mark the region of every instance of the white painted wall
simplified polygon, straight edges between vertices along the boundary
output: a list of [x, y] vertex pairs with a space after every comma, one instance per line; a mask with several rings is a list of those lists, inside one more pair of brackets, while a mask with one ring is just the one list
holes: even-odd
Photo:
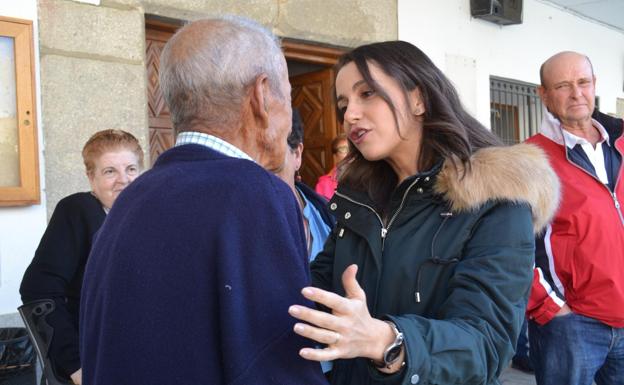
[[33, 33], [35, 53], [36, 92], [39, 152], [40, 181], [42, 192], [40, 205], [21, 207], [0, 207], [0, 315], [14, 313], [21, 302], [18, 290], [24, 272], [33, 257], [34, 252], [45, 229], [47, 220], [46, 216], [45, 197], [43, 193], [44, 176], [42, 172], [44, 169], [42, 152], [43, 148], [42, 138], [39, 69], [39, 53], [37, 19], [37, 0], [0, 0], [0, 16], [30, 20], [33, 21]]
[[[539, 67], [546, 58], [561, 50], [574, 50], [585, 53], [591, 58], [598, 79], [597, 93], [601, 98], [601, 109], [606, 112], [616, 112], [616, 97], [624, 98], [624, 34], [596, 23], [580, 18], [537, 0], [524, 0], [524, 24], [501, 27], [489, 22], [470, 18], [470, 0], [398, 0], [399, 38], [413, 43], [426, 52], [439, 67], [445, 71], [458, 87], [464, 103], [487, 127], [490, 121], [489, 92], [489, 76], [493, 75], [535, 83], [539, 82]], [[47, 222], [44, 189], [45, 178], [41, 173], [40, 180], [42, 191], [41, 204], [27, 207], [0, 208], [0, 315], [14, 312], [20, 301], [18, 290], [24, 270], [31, 260]], [[36, 82], [40, 159], [40, 172], [44, 170], [39, 79], [39, 55], [36, 0], [0, 0], [0, 16], [32, 20], [34, 28]]]
[[398, 39], [409, 41], [423, 50], [449, 77], [457, 86], [465, 106], [486, 126], [490, 126], [489, 83], [490, 75], [539, 84], [539, 67], [548, 58], [559, 51], [572, 50], [584, 53], [591, 59], [597, 79], [596, 93], [599, 97], [602, 112], [616, 112], [616, 97], [624, 98], [624, 33], [566, 12], [561, 9], [537, 0], [524, 0], [523, 23], [518, 25], [499, 26], [491, 22], [470, 18], [470, 0], [442, 0], [438, 1], [414, 0], [398, 0]]

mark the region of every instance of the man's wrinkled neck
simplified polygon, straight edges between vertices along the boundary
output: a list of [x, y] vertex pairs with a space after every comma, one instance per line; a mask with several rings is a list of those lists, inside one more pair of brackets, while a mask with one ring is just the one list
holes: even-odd
[[570, 120], [560, 120], [562, 129], [578, 137], [586, 140], [590, 143], [595, 147], [597, 143], [601, 141], [602, 139], [601, 133], [599, 131], [593, 124], [591, 116], [588, 117], [588, 118], [580, 120], [568, 121]]

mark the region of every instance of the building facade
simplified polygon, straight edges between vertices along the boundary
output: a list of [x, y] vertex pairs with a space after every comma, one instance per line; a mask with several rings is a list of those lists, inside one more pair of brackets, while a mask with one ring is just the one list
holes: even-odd
[[[36, 86], [40, 203], [26, 206], [0, 207], [0, 324], [14, 323], [16, 307], [20, 304], [18, 289], [24, 271], [30, 262], [52, 211], [61, 198], [74, 192], [89, 190], [80, 153], [83, 144], [93, 132], [108, 128], [120, 128], [131, 132], [139, 138], [146, 152], [155, 145], [150, 140], [149, 92], [153, 80], [146, 69], [149, 61], [146, 27], [153, 21], [174, 25], [190, 20], [224, 14], [239, 14], [257, 20], [288, 41], [338, 50], [376, 41], [400, 39], [409, 41], [423, 49], [457, 86], [464, 104], [483, 123], [490, 127], [492, 116], [508, 116], [512, 129], [528, 120], [524, 115], [532, 101], [510, 102], [506, 98], [491, 96], [491, 79], [507, 79], [531, 85], [539, 83], [539, 66], [547, 58], [560, 50], [574, 50], [586, 53], [591, 58], [598, 78], [597, 89], [602, 111], [623, 115], [624, 107], [618, 107], [618, 99], [624, 99], [624, 32], [576, 16], [540, 0], [524, 0], [523, 24], [502, 26], [470, 17], [470, 0], [431, 2], [407, 0], [238, 0], [231, 1], [205, 0], [24, 0], [18, 1], [0, 0], [0, 16], [33, 21], [34, 71]], [[327, 64], [300, 70], [307, 72], [329, 68]], [[518, 141], [528, 133], [518, 128]]]

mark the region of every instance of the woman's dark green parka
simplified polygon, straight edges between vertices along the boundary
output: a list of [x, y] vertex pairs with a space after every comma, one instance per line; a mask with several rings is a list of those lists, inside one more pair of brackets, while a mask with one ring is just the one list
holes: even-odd
[[337, 219], [337, 224], [325, 246], [311, 266], [313, 285], [343, 295], [341, 274], [351, 263], [359, 266], [357, 278], [366, 294], [369, 311], [373, 317], [391, 319], [405, 336], [406, 365], [399, 373], [391, 375], [380, 374], [365, 358], [334, 361], [331, 383], [344, 385], [389, 384], [498, 384], [498, 377], [511, 359], [522, 322], [531, 281], [534, 258], [534, 234], [549, 221], [558, 204], [559, 184], [543, 153], [531, 145], [522, 144], [510, 147], [492, 147], [476, 151], [471, 160], [471, 167], [464, 172], [455, 169], [449, 161], [431, 171], [408, 178], [393, 193], [387, 218], [380, 218], [365, 194], [341, 186], [330, 202], [330, 207]]

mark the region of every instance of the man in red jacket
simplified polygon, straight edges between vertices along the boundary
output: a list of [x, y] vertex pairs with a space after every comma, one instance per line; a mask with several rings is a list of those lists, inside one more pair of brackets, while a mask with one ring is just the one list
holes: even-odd
[[590, 60], [586, 56], [573, 52], [561, 52], [548, 59], [540, 68], [541, 86], [537, 89], [548, 111], [544, 117], [539, 133], [528, 140], [544, 149], [561, 181], [562, 189], [561, 205], [553, 221], [536, 244], [536, 264], [532, 289], [527, 309], [529, 319], [530, 355], [534, 365], [538, 385], [572, 385], [591, 384], [593, 380], [599, 385], [624, 385], [624, 216], [617, 195], [624, 197], [624, 184], [617, 182], [622, 178], [621, 161], [624, 144], [622, 139], [623, 121], [594, 111], [595, 85], [596, 80]]

